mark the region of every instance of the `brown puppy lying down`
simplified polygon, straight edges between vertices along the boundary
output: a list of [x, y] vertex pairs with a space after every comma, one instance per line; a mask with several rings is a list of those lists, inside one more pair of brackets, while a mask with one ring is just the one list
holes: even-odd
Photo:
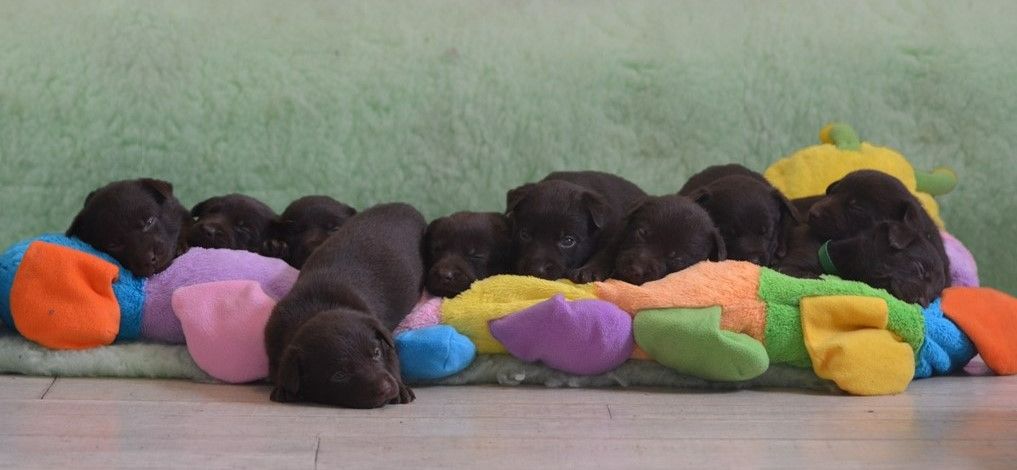
[[668, 274], [679, 271], [701, 261], [709, 259], [716, 261], [724, 260], [726, 256], [724, 241], [705, 210], [684, 196], [669, 195], [657, 197], [649, 197], [629, 213], [618, 250], [613, 277], [634, 284], [640, 284], [662, 278]]
[[580, 283], [606, 279], [612, 274], [617, 242], [624, 225], [624, 214], [647, 196], [638, 186], [620, 177], [606, 173], [591, 171], [574, 172], [553, 172], [539, 182], [526, 184], [507, 192], [507, 214], [512, 228], [514, 249], [517, 259], [514, 271], [518, 274], [529, 275], [547, 279], [567, 278]]
[[191, 215], [196, 219], [189, 231], [187, 239], [190, 246], [210, 248], [221, 248], [250, 251], [257, 253], [265, 253], [271, 237], [271, 228], [278, 216], [269, 206], [255, 198], [240, 194], [230, 194], [210, 198], [195, 205], [191, 210]]
[[475, 281], [498, 274], [510, 272], [511, 240], [507, 218], [501, 213], [458, 212], [435, 220], [429, 224], [425, 237], [425, 255], [427, 270], [426, 287], [431, 294], [444, 297], [453, 297], [465, 290]]
[[280, 257], [293, 267], [300, 269], [312, 252], [351, 217], [356, 214], [356, 210], [348, 205], [328, 196], [313, 195], [299, 198], [288, 205], [273, 228], [273, 256]]
[[799, 214], [782, 193], [774, 187], [760, 174], [738, 164], [712, 166], [692, 176], [680, 190], [679, 194], [686, 196], [698, 203], [708, 212], [724, 239], [729, 259], [748, 261], [767, 267], [775, 258], [783, 256], [787, 249], [786, 235], [799, 221]]
[[84, 206], [74, 219], [66, 234], [78, 238], [96, 248], [109, 254], [135, 275], [147, 277], [166, 269], [175, 257], [187, 250], [186, 235], [191, 218], [188, 212], [175, 197], [171, 183], [155, 179], [144, 178], [112, 182], [91, 192], [85, 199]]
[[933, 246], [937, 255], [927, 268], [935, 272], [929, 279], [936, 282], [933, 288], [940, 291], [949, 285], [949, 263], [938, 228], [917, 200], [898, 179], [887, 174], [872, 170], [860, 170], [848, 174], [828, 187], [825, 196], [814, 202], [808, 212], [808, 223], [815, 235], [822, 240], [834, 240], [849, 237], [870, 228], [883, 221], [895, 221], [903, 223], [918, 233]]
[[940, 268], [936, 247], [909, 224], [898, 221], [882, 221], [849, 237], [826, 242], [827, 263], [821, 261], [821, 250], [826, 240], [819, 237], [806, 225], [800, 225], [792, 232], [788, 253], [774, 264], [775, 270], [792, 276], [806, 278], [817, 278], [822, 274], [835, 274], [845, 279], [864, 282], [874, 287], [886, 289], [890, 294], [902, 300], [926, 306], [940, 294], [945, 283], [944, 274]]
[[266, 326], [266, 347], [269, 358], [269, 377], [275, 387], [270, 399], [281, 402], [304, 401], [355, 408], [375, 408], [390, 403], [410, 403], [415, 395], [401, 380], [399, 364], [391, 332], [410, 311], [421, 296], [423, 279], [422, 242], [427, 223], [418, 211], [406, 204], [382, 204], [369, 209], [351, 218], [309, 257], [292, 289], [275, 307]]

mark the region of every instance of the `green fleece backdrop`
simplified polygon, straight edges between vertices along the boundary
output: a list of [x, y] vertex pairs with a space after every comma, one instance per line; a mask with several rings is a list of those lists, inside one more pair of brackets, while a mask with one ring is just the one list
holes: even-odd
[[278, 210], [300, 194], [327, 193], [360, 208], [382, 201], [412, 201], [428, 218], [463, 209], [502, 210], [506, 189], [559, 169], [595, 169], [617, 172], [653, 193], [674, 192], [690, 174], [713, 163], [740, 162], [758, 170], [791, 151], [817, 143], [819, 128], [830, 119], [851, 123], [865, 140], [899, 149], [918, 167], [952, 164], [961, 176], [959, 189], [940, 199], [948, 226], [976, 255], [985, 284], [1017, 292], [1017, 252], [1014, 248], [1017, 118], [1017, 2], [893, 1], [708, 2], [650, 1], [596, 2], [460, 1], [366, 2], [142, 1], [0, 1], [0, 243], [66, 227], [88, 191], [109, 180], [147, 175], [171, 180], [186, 206], [212, 195], [238, 191], [261, 198]]

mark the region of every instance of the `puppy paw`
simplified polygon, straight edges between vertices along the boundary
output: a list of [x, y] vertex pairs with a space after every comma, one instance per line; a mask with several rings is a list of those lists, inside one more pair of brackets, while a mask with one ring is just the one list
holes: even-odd
[[609, 270], [601, 266], [595, 265], [588, 265], [579, 268], [569, 273], [569, 279], [574, 282], [581, 284], [606, 280], [610, 274]]
[[404, 384], [400, 383], [399, 390], [399, 396], [395, 398], [389, 403], [394, 404], [407, 404], [411, 402], [415, 399], [415, 395], [413, 391], [409, 387]]

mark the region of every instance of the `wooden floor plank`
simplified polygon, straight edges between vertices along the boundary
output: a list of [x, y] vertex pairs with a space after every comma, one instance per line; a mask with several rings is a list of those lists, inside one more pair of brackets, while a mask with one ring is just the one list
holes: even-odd
[[317, 445], [317, 438], [295, 438], [284, 436], [254, 438], [237, 436], [219, 438], [212, 440], [191, 435], [139, 436], [125, 433], [117, 435], [100, 434], [87, 436], [52, 436], [45, 438], [26, 436], [3, 436], [1, 468], [33, 469], [74, 468], [199, 468], [203, 469], [226, 468], [313, 469]]
[[0, 375], [0, 400], [21, 399], [37, 399], [42, 397], [54, 382], [54, 379], [49, 377], [33, 377], [14, 375]]
[[1017, 455], [1016, 441], [915, 440], [911, 441], [853, 441], [746, 439], [555, 439], [465, 437], [452, 439], [429, 437], [397, 441], [387, 441], [363, 437], [326, 438], [321, 439], [318, 462], [324, 468], [465, 468], [480, 466], [486, 469], [555, 468], [638, 468], [642, 469], [709, 468], [864, 468], [883, 467], [974, 468], [1011, 468]]

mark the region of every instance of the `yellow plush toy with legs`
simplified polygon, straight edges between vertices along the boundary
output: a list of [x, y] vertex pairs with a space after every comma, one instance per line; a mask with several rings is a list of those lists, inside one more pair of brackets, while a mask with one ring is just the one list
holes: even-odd
[[802, 149], [774, 163], [764, 173], [765, 178], [790, 199], [822, 195], [830, 184], [857, 170], [866, 169], [878, 170], [898, 178], [918, 199], [937, 225], [942, 229], [944, 225], [939, 213], [939, 208], [933, 197], [947, 193], [953, 189], [957, 180], [955, 172], [947, 167], [939, 167], [930, 172], [918, 172], [900, 153], [890, 148], [875, 146], [860, 140], [854, 130], [845, 124], [834, 123], [826, 125], [820, 132], [821, 144]]

